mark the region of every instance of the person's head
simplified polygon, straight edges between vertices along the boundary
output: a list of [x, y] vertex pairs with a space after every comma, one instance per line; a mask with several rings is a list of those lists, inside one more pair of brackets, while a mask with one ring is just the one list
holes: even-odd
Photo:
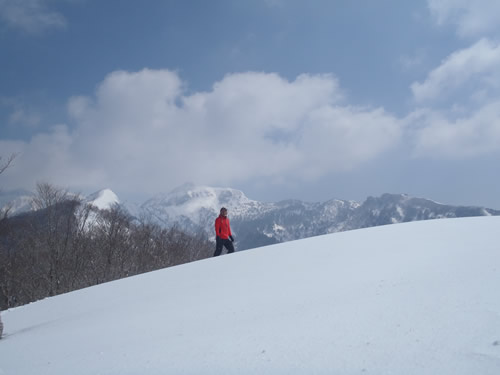
[[228, 211], [227, 210], [225, 207], [222, 207], [220, 210], [220, 215], [225, 216], [227, 216]]

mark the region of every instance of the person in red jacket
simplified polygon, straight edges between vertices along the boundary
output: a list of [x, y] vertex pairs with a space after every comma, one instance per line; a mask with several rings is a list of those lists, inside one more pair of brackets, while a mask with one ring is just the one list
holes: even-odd
[[220, 210], [220, 214], [215, 221], [216, 243], [216, 249], [213, 257], [221, 255], [223, 247], [227, 248], [228, 253], [234, 253], [234, 248], [233, 244], [234, 240], [231, 231], [229, 218], [227, 216], [227, 210], [224, 206]]

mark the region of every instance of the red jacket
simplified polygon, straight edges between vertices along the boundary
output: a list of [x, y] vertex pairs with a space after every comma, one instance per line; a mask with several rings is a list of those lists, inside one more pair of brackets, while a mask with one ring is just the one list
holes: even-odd
[[228, 218], [221, 215], [215, 220], [215, 228], [216, 236], [217, 236], [223, 239], [227, 239], [232, 235], [230, 227], [230, 223], [229, 218]]

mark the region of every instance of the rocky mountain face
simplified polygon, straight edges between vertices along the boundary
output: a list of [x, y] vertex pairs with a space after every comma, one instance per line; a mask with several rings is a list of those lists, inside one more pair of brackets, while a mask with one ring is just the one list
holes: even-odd
[[[140, 205], [121, 204], [136, 218], [145, 218], [166, 227], [176, 225], [180, 228], [191, 233], [201, 233], [209, 237], [214, 237], [214, 221], [223, 205], [228, 209], [237, 249], [241, 250], [330, 233], [382, 225], [421, 220], [493, 215], [500, 215], [500, 211], [486, 208], [444, 205], [422, 198], [416, 198], [401, 194], [385, 194], [380, 197], [369, 197], [362, 203], [344, 200], [332, 200], [314, 203], [295, 200], [287, 200], [275, 203], [254, 201], [246, 197], [243, 192], [234, 189], [209, 187], [186, 184], [166, 194], [159, 195]], [[107, 189], [87, 197], [84, 201], [104, 210], [121, 201], [111, 190]]]

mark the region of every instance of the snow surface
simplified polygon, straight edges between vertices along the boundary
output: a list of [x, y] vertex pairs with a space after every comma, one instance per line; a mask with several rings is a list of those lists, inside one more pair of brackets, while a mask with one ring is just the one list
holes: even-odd
[[74, 375], [83, 374], [432, 374], [446, 375], [500, 374], [500, 247], [497, 234], [500, 226], [500, 216], [413, 222], [338, 233], [285, 243], [205, 260], [142, 275], [47, 299], [2, 313], [6, 337], [0, 341], [0, 374]]

